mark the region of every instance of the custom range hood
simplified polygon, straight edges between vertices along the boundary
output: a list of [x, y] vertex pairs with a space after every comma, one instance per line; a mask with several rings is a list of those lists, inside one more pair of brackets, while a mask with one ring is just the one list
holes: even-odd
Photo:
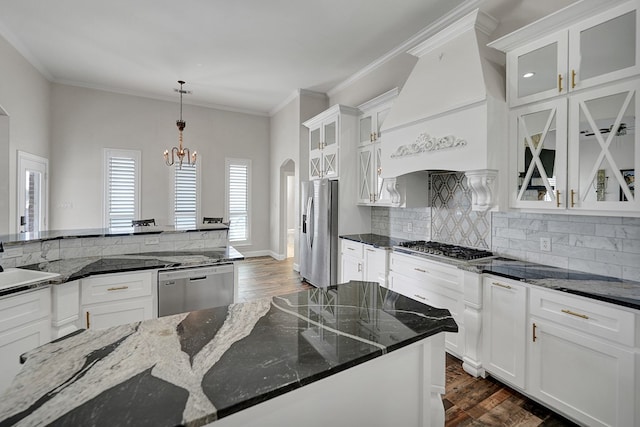
[[488, 36], [496, 27], [496, 20], [476, 10], [407, 52], [419, 58], [387, 117], [381, 130], [382, 137], [383, 177], [390, 178], [421, 170], [448, 170], [465, 172], [472, 196], [474, 210], [487, 210], [497, 208], [498, 200], [499, 175], [506, 165], [507, 110], [505, 100], [504, 70], [500, 63], [504, 62], [499, 53], [487, 47]]

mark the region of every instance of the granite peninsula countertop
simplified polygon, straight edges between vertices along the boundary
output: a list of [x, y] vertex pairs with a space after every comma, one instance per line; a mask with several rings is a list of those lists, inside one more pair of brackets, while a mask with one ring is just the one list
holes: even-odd
[[230, 245], [226, 247], [196, 250], [167, 251], [94, 257], [85, 257], [55, 260], [19, 267], [27, 269], [56, 273], [60, 276], [52, 280], [38, 284], [0, 290], [0, 296], [38, 287], [60, 284], [94, 275], [126, 272], [149, 269], [160, 269], [176, 267], [191, 267], [209, 265], [236, 261], [244, 259], [243, 255]]
[[404, 239], [394, 238], [376, 234], [367, 233], [363, 234], [343, 235], [338, 237], [345, 239], [369, 245], [374, 247], [381, 248], [390, 248], [397, 245], [401, 242], [405, 241]]
[[100, 330], [88, 330], [27, 352], [25, 365], [0, 400], [0, 427], [43, 424], [110, 426], [116, 425], [199, 426], [214, 421], [441, 332], [457, 332], [457, 326], [448, 310], [429, 307], [371, 282], [352, 282], [323, 289], [313, 289], [291, 294], [176, 315]]
[[48, 230], [36, 232], [13, 234], [0, 236], [0, 241], [6, 244], [55, 240], [81, 238], [91, 238], [121, 236], [148, 235], [167, 233], [183, 233], [222, 230], [229, 230], [228, 224], [222, 223], [204, 224], [187, 229], [177, 229], [172, 226], [147, 226], [123, 228], [107, 228], [85, 229], [59, 230]]

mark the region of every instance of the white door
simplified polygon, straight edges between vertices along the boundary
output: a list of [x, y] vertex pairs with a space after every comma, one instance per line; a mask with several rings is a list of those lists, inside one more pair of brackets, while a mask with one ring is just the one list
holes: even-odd
[[17, 232], [39, 232], [47, 229], [48, 171], [48, 159], [24, 152], [18, 150], [18, 166], [17, 170], [18, 176], [17, 182], [18, 186], [17, 193], [18, 200], [17, 209]]

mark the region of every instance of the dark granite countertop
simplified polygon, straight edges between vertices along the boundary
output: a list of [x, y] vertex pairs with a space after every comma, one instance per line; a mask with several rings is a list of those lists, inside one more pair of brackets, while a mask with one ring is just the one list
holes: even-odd
[[430, 307], [370, 282], [352, 282], [323, 289], [314, 289], [286, 295], [165, 317], [103, 330], [88, 330], [60, 341], [47, 344], [26, 354], [26, 363], [0, 401], [0, 426], [9, 426], [20, 422], [30, 425], [78, 425], [111, 426], [118, 425], [199, 426], [278, 396], [441, 332], [457, 332], [457, 325], [447, 310]]
[[35, 285], [27, 285], [14, 288], [8, 288], [0, 291], [0, 297], [36, 287], [60, 284], [94, 275], [125, 272], [149, 269], [162, 269], [166, 268], [200, 266], [236, 261], [244, 259], [243, 255], [231, 246], [221, 248], [215, 248], [200, 250], [169, 251], [94, 257], [71, 258], [45, 262], [19, 267], [23, 268], [60, 274], [59, 278]]
[[458, 265], [460, 268], [475, 272], [492, 274], [559, 291], [565, 292], [640, 310], [640, 282], [631, 281], [627, 280], [538, 264], [530, 262], [500, 257], [494, 257], [470, 262]]
[[405, 241], [404, 239], [392, 238], [388, 236], [387, 236], [368, 233], [364, 234], [342, 235], [338, 237], [345, 239], [369, 245], [374, 247], [381, 248], [390, 248], [397, 245], [401, 242]]
[[35, 233], [27, 233], [13, 234], [0, 236], [0, 241], [6, 244], [43, 241], [64, 239], [109, 237], [114, 236], [159, 234], [166, 233], [182, 233], [221, 230], [228, 230], [228, 224], [220, 223], [215, 224], [204, 224], [188, 229], [177, 229], [172, 226], [148, 226], [124, 228], [112, 229], [108, 228], [86, 229], [58, 230], [48, 230]]

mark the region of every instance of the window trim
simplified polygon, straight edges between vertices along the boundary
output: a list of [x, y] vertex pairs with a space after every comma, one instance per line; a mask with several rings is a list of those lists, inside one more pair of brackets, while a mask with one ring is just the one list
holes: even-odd
[[[198, 157], [198, 161], [195, 165], [196, 175], [196, 196], [195, 228], [198, 228], [201, 211], [201, 161], [202, 163], [201, 157]], [[170, 220], [174, 227], [178, 228], [176, 225], [176, 200], [175, 196], [176, 180], [176, 168], [179, 167], [177, 163], [170, 167], [169, 170], [171, 175], [170, 179], [171, 183], [171, 191], [170, 214]], [[179, 228], [183, 230], [188, 228]]]
[[123, 157], [133, 159], [135, 164], [134, 201], [134, 219], [139, 218], [140, 216], [140, 206], [141, 202], [140, 197], [141, 192], [140, 187], [141, 163], [141, 151], [139, 150], [116, 149], [110, 148], [104, 148], [103, 163], [103, 204], [102, 211], [103, 215], [102, 222], [104, 228], [109, 228], [109, 215], [108, 211], [109, 179], [108, 173], [109, 169], [109, 159], [113, 157]]
[[243, 165], [247, 167], [247, 209], [246, 213], [247, 217], [246, 235], [246, 239], [242, 240], [232, 240], [229, 237], [229, 242], [236, 246], [246, 246], [252, 244], [251, 221], [252, 223], [252, 186], [251, 182], [252, 178], [252, 163], [251, 159], [235, 158], [225, 158], [225, 215], [228, 221], [232, 221], [229, 208], [230, 194], [230, 165]]

